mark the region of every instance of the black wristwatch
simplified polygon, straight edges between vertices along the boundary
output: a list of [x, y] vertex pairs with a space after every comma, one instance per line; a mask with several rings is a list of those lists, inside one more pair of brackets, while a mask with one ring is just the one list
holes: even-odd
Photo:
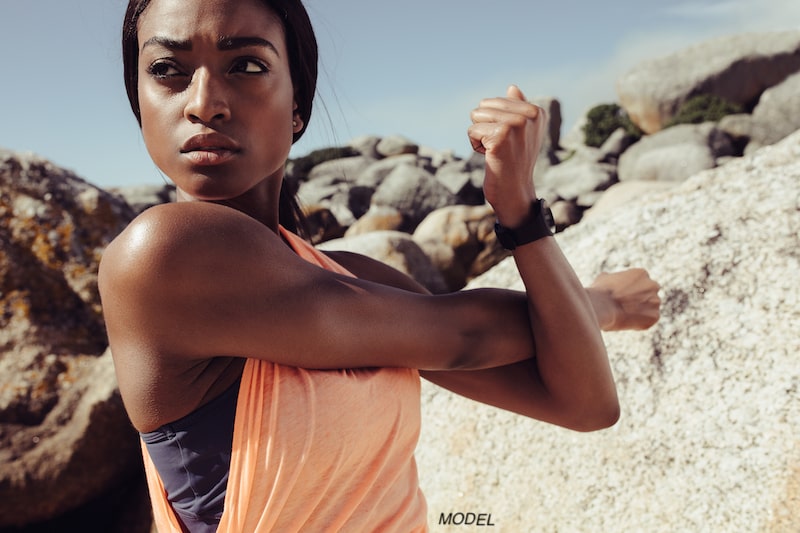
[[505, 249], [512, 250], [519, 246], [530, 243], [545, 237], [552, 236], [555, 230], [555, 225], [551, 210], [543, 199], [539, 199], [531, 203], [529, 215], [525, 221], [517, 228], [508, 228], [501, 225], [498, 221], [495, 225], [495, 231], [499, 242]]

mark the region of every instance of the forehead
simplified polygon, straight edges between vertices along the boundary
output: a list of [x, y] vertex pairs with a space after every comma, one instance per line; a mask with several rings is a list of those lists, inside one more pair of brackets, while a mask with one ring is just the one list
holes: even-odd
[[222, 36], [260, 36], [267, 37], [277, 46], [284, 46], [283, 24], [281, 20], [269, 6], [258, 0], [152, 0], [140, 17], [138, 24], [139, 47], [149, 38], [155, 36], [162, 36], [177, 40], [192, 41], [204, 38], [216, 43]]

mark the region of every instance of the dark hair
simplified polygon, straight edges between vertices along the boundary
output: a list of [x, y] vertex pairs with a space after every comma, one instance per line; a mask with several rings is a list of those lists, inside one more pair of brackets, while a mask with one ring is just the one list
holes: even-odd
[[[308, 13], [300, 0], [262, 0], [262, 3], [276, 14], [283, 24], [291, 76], [297, 108], [297, 112], [303, 123], [302, 129], [293, 135], [293, 142], [297, 141], [303, 134], [309, 124], [316, 87], [318, 70], [318, 49], [315, 34]], [[122, 28], [122, 53], [125, 85], [129, 102], [137, 121], [141, 125], [141, 117], [138, 93], [138, 62], [139, 58], [138, 29], [139, 18], [149, 5], [152, 0], [129, 0]], [[280, 197], [280, 223], [289, 230], [308, 234], [306, 230], [306, 220], [293, 194], [288, 191], [285, 182]]]

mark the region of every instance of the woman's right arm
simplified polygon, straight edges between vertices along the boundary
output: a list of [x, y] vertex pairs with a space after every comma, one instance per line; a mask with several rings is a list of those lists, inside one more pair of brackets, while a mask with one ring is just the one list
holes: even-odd
[[112, 350], [128, 350], [198, 361], [220, 356], [259, 358], [287, 365], [318, 369], [393, 366], [432, 370], [479, 369], [508, 364], [530, 358], [534, 351], [526, 302], [519, 293], [490, 289], [435, 296], [418, 294], [332, 273], [300, 259], [278, 236], [257, 221], [233, 209], [208, 203], [190, 202], [158, 206], [145, 211], [106, 250], [101, 265], [99, 282]]

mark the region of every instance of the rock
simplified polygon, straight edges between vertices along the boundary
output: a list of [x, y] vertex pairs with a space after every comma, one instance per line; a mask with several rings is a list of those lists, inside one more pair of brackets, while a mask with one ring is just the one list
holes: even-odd
[[600, 152], [599, 161], [607, 163], [616, 163], [621, 154], [636, 141], [624, 128], [617, 128], [608, 138], [599, 149]]
[[752, 113], [752, 123], [750, 141], [746, 149], [746, 153], [751, 153], [761, 147], [775, 143], [792, 133], [800, 129], [800, 71], [788, 78], [780, 84], [765, 91]]
[[585, 146], [585, 134], [583, 129], [588, 122], [587, 116], [591, 108], [591, 107], [583, 112], [566, 134], [561, 137], [560, 142], [562, 148], [569, 151], [578, 149]]
[[175, 186], [170, 184], [168, 185], [142, 185], [123, 187], [109, 188], [107, 192], [121, 196], [124, 200], [133, 210], [137, 214], [152, 206], [175, 201]]
[[298, 189], [297, 197], [301, 205], [314, 206], [315, 209], [326, 208], [335, 216], [337, 224], [345, 228], [349, 226], [368, 209], [372, 194], [374, 189], [357, 185], [358, 178], [375, 160], [362, 156], [350, 156], [326, 161], [311, 168], [305, 181], [301, 183]]
[[573, 157], [563, 163], [551, 167], [541, 180], [543, 188], [554, 190], [562, 200], [573, 201], [583, 194], [594, 191], [607, 189], [611, 185], [617, 181], [616, 166], [606, 163], [584, 160], [580, 157]]
[[0, 427], [0, 528], [37, 522], [77, 508], [105, 493], [130, 476], [140, 451], [116, 390], [110, 357], [102, 356], [107, 344], [97, 288], [97, 268], [102, 251], [133, 217], [134, 211], [119, 197], [96, 188], [71, 173], [35, 156], [1, 152], [0, 161]]
[[399, 231], [403, 224], [403, 214], [398, 210], [392, 207], [386, 206], [380, 206], [372, 205], [368, 211], [351, 226], [346, 230], [345, 237], [352, 237], [375, 231]]
[[372, 198], [373, 205], [380, 206], [390, 206], [403, 213], [405, 221], [402, 230], [410, 232], [431, 212], [439, 208], [457, 203], [456, 196], [443, 185], [429, 172], [423, 169], [407, 165], [399, 165], [385, 179], [378, 188]]
[[717, 127], [727, 135], [733, 145], [734, 154], [740, 156], [744, 154], [745, 148], [750, 141], [753, 134], [753, 119], [751, 114], [743, 113], [739, 113], [725, 116], [718, 122]]
[[450, 291], [462, 289], [467, 281], [483, 273], [489, 266], [493, 266], [509, 254], [497, 242], [494, 232], [495, 214], [489, 205], [472, 206], [459, 205], [445, 207], [432, 212], [419, 224], [412, 237], [428, 255], [433, 263], [442, 274]]
[[363, 170], [376, 161], [368, 157], [362, 156], [351, 156], [326, 161], [314, 166], [309, 172], [307, 181], [321, 181], [332, 184], [339, 183], [354, 183]]
[[588, 219], [595, 216], [616, 212], [623, 206], [628, 206], [624, 209], [636, 209], [638, 204], [635, 203], [651, 194], [658, 194], [672, 189], [676, 186], [675, 182], [666, 181], [665, 182], [636, 180], [631, 180], [612, 185], [583, 215], [583, 219]]
[[582, 210], [580, 210], [574, 201], [562, 201], [557, 201], [550, 205], [553, 218], [557, 231], [562, 231], [568, 227], [578, 223], [582, 217]]
[[637, 180], [670, 181], [681, 181], [702, 170], [714, 168], [717, 158], [733, 154], [734, 148], [726, 134], [711, 123], [678, 125], [644, 137], [623, 153], [618, 164], [618, 177], [620, 181]]
[[381, 139], [376, 136], [360, 136], [351, 140], [347, 145], [358, 153], [366, 157], [373, 159], [380, 159], [381, 155], [377, 152], [377, 147]]
[[[713, 168], [716, 164], [716, 159], [711, 155], [706, 147], [693, 144], [686, 144], [662, 147], [654, 149], [642, 154], [636, 159], [636, 163], [625, 166], [620, 166], [620, 181], [635, 180], [639, 181], [643, 180], [677, 182], [681, 181], [702, 170]], [[621, 172], [624, 167], [625, 172]]]
[[[592, 207], [605, 195], [606, 191], [594, 191], [582, 194], [575, 200], [575, 206], [584, 211]], [[615, 187], [618, 183], [613, 185], [609, 189]]]
[[346, 233], [346, 228], [341, 225], [338, 219], [331, 210], [327, 207], [317, 205], [304, 208], [306, 222], [309, 232], [309, 240], [315, 244], [342, 237]]
[[674, 116], [685, 101], [694, 95], [711, 94], [751, 109], [765, 90], [780, 83], [790, 75], [800, 70], [800, 30], [782, 32], [746, 33], [713, 39], [687, 48], [671, 55], [643, 62], [620, 78], [616, 86], [621, 105], [634, 123], [647, 133], [657, 132]]
[[356, 183], [361, 186], [372, 188], [373, 192], [398, 165], [420, 166], [417, 154], [403, 154], [396, 156], [377, 160], [371, 164], [360, 173], [357, 178]]
[[421, 146], [418, 153], [419, 157], [429, 160], [432, 168], [438, 169], [444, 165], [459, 160], [452, 149], [443, 150], [439, 150], [423, 146]]
[[561, 106], [558, 99], [551, 97], [537, 97], [530, 100], [534, 104], [545, 110], [548, 121], [548, 135], [542, 147], [543, 152], [550, 153], [560, 149], [560, 135], [562, 124], [562, 119]]
[[105, 335], [96, 283], [97, 266], [103, 249], [125, 226], [135, 214], [124, 201], [93, 186], [71, 173], [35, 156], [3, 152], [0, 156], [0, 244], [3, 252], [0, 257], [0, 347], [7, 351], [17, 348], [36, 346], [45, 354], [70, 350], [76, 353], [100, 354], [104, 349]]
[[3, 422], [0, 428], [2, 447], [0, 454], [0, 493], [2, 500], [0, 507], [0, 527], [28, 525], [55, 517], [86, 504], [108, 492], [132, 482], [139, 473], [141, 453], [136, 432], [131, 427], [118, 392], [111, 356], [109, 351], [101, 357], [77, 356], [43, 361], [50, 369], [63, 368], [58, 377], [60, 389], [58, 400], [48, 411], [44, 419], [36, 424]]
[[358, 253], [384, 263], [410, 276], [433, 293], [442, 293], [447, 291], [446, 285], [441, 275], [424, 252], [413, 240], [410, 234], [394, 231], [376, 231], [365, 234], [333, 240], [321, 244], [318, 249], [330, 251], [336, 250]]
[[470, 205], [482, 205], [485, 201], [482, 188], [485, 172], [485, 161], [481, 160], [480, 165], [476, 167], [474, 159], [466, 159], [447, 163], [438, 168], [435, 175], [436, 179], [441, 183], [452, 193], [456, 196], [456, 203]]
[[[777, 144], [713, 170], [702, 172], [664, 194], [650, 196], [627, 209], [586, 220], [558, 235], [559, 243], [581, 279], [588, 284], [598, 272], [645, 266], [662, 285], [662, 320], [648, 331], [607, 333], [605, 339], [618, 387], [623, 416], [614, 428], [590, 434], [577, 433], [521, 417], [464, 399], [427, 383], [423, 384], [423, 425], [417, 453], [421, 485], [427, 497], [430, 524], [437, 524], [441, 513], [464, 511], [491, 513], [498, 530], [625, 531], [800, 531], [800, 409], [800, 336], [800, 290], [797, 283], [800, 260], [800, 132]], [[523, 288], [510, 259], [468, 285]]]
[[375, 150], [383, 157], [388, 157], [406, 154], [416, 154], [420, 147], [415, 143], [404, 137], [399, 135], [395, 135], [382, 138], [378, 143]]

